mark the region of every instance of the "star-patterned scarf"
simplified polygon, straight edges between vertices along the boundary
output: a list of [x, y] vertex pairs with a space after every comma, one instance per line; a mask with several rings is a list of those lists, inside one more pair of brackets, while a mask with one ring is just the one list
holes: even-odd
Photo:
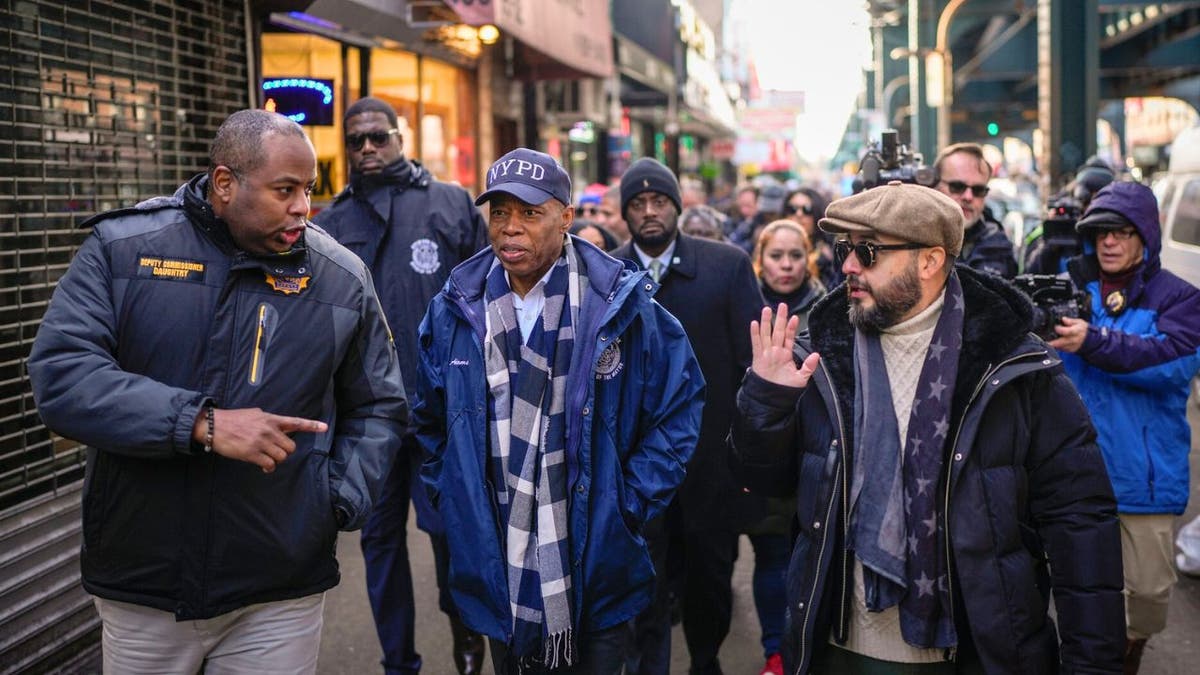
[[957, 635], [953, 624], [944, 517], [939, 496], [962, 334], [964, 302], [957, 274], [952, 272], [947, 282], [944, 303], [925, 356], [912, 405], [903, 454], [880, 337], [877, 333], [855, 332], [855, 421], [858, 443], [855, 461], [848, 545], [863, 565], [867, 609], [876, 611], [899, 605], [902, 638], [914, 647], [947, 648], [957, 645]]

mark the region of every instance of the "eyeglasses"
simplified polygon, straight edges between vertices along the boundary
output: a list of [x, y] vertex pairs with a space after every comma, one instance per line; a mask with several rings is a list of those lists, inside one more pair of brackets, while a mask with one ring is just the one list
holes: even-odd
[[810, 216], [814, 214], [813, 206], [810, 204], [806, 204], [799, 206], [794, 205], [790, 203], [786, 205], [786, 215], [792, 215], [798, 213]]
[[953, 195], [960, 195], [969, 188], [972, 194], [976, 198], [981, 198], [986, 196], [989, 192], [990, 188], [986, 184], [982, 185], [971, 185], [961, 181], [942, 181]]
[[1129, 227], [1119, 229], [1103, 230], [1097, 230], [1095, 237], [1097, 242], [1102, 242], [1111, 234], [1116, 241], [1127, 241], [1137, 234], [1137, 228]]
[[378, 148], [388, 143], [391, 137], [399, 133], [398, 129], [393, 128], [385, 131], [375, 131], [356, 134], [347, 134], [345, 137], [345, 144], [350, 150], [357, 151], [361, 150], [364, 146], [365, 141], [369, 140], [374, 147]]
[[600, 213], [599, 209], [594, 206], [585, 206], [583, 207], [579, 207], [578, 211], [579, 215], [594, 216], [598, 215]]
[[917, 250], [929, 247], [915, 242], [888, 245], [865, 241], [861, 241], [856, 244], [847, 239], [839, 239], [834, 241], [834, 252], [839, 265], [843, 263], [853, 250], [863, 268], [869, 268], [873, 266], [879, 252], [895, 250]]

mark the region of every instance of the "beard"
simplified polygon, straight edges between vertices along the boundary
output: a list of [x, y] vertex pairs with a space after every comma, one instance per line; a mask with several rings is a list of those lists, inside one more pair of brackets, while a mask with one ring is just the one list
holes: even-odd
[[670, 213], [648, 221], [660, 226], [661, 229], [651, 233], [646, 233], [647, 220], [635, 227], [631, 225], [629, 229], [631, 237], [636, 244], [644, 250], [651, 250], [668, 245], [677, 234], [678, 226], [678, 218], [676, 214]]
[[877, 333], [900, 322], [901, 318], [919, 303], [921, 296], [921, 290], [916, 256], [900, 275], [888, 280], [886, 284], [878, 288], [873, 288], [856, 276], [851, 276], [847, 282], [851, 288], [867, 290], [874, 302], [870, 307], [864, 306], [862, 300], [850, 299], [848, 312], [850, 323], [860, 330]]

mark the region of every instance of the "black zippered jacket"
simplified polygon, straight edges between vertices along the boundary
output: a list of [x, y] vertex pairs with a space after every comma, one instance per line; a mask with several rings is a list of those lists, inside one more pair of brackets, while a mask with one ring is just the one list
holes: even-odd
[[[1030, 303], [1005, 281], [958, 265], [966, 306], [951, 429], [939, 486], [946, 518], [960, 649], [969, 644], [988, 673], [1121, 673], [1124, 644], [1121, 549], [1115, 503], [1088, 414], [1053, 350], [1028, 332]], [[806, 673], [830, 639], [845, 640], [854, 561], [844, 554], [847, 497], [855, 449], [863, 440], [853, 438], [853, 329], [846, 317], [847, 295], [844, 283], [819, 302], [809, 315], [809, 331], [798, 339], [794, 356], [798, 365], [812, 350], [821, 353], [820, 366], [804, 390], [776, 385], [748, 372], [741, 389], [731, 438], [737, 470], [750, 489], [780, 496], [795, 494], [799, 529], [787, 577], [788, 620], [783, 657], [790, 673]], [[1047, 614], [1053, 591], [1059, 632]]]
[[[308, 227], [301, 243], [283, 255], [255, 256], [239, 251], [205, 199], [206, 176], [198, 176], [170, 196], [93, 218], [93, 230], [57, 286], [27, 363], [39, 412], [50, 429], [89, 445], [84, 487], [81, 564], [84, 588], [93, 595], [173, 612], [178, 620], [210, 618], [250, 604], [303, 597], [335, 586], [340, 576], [334, 554], [337, 530], [361, 528], [392, 462], [408, 412], [395, 349], [366, 268], [359, 259], [318, 228]], [[204, 452], [191, 439], [193, 424], [206, 400], [221, 408], [261, 408], [267, 412], [326, 421], [329, 432], [293, 434], [297, 450], [268, 475], [255, 465]]]

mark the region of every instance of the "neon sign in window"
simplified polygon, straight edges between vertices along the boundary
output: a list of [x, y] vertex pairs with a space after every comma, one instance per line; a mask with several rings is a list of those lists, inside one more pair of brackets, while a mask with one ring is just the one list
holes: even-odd
[[333, 124], [334, 118], [333, 91], [333, 80], [295, 77], [264, 79], [262, 86], [265, 98], [264, 108], [284, 115], [302, 125], [319, 126], [328, 126]]

